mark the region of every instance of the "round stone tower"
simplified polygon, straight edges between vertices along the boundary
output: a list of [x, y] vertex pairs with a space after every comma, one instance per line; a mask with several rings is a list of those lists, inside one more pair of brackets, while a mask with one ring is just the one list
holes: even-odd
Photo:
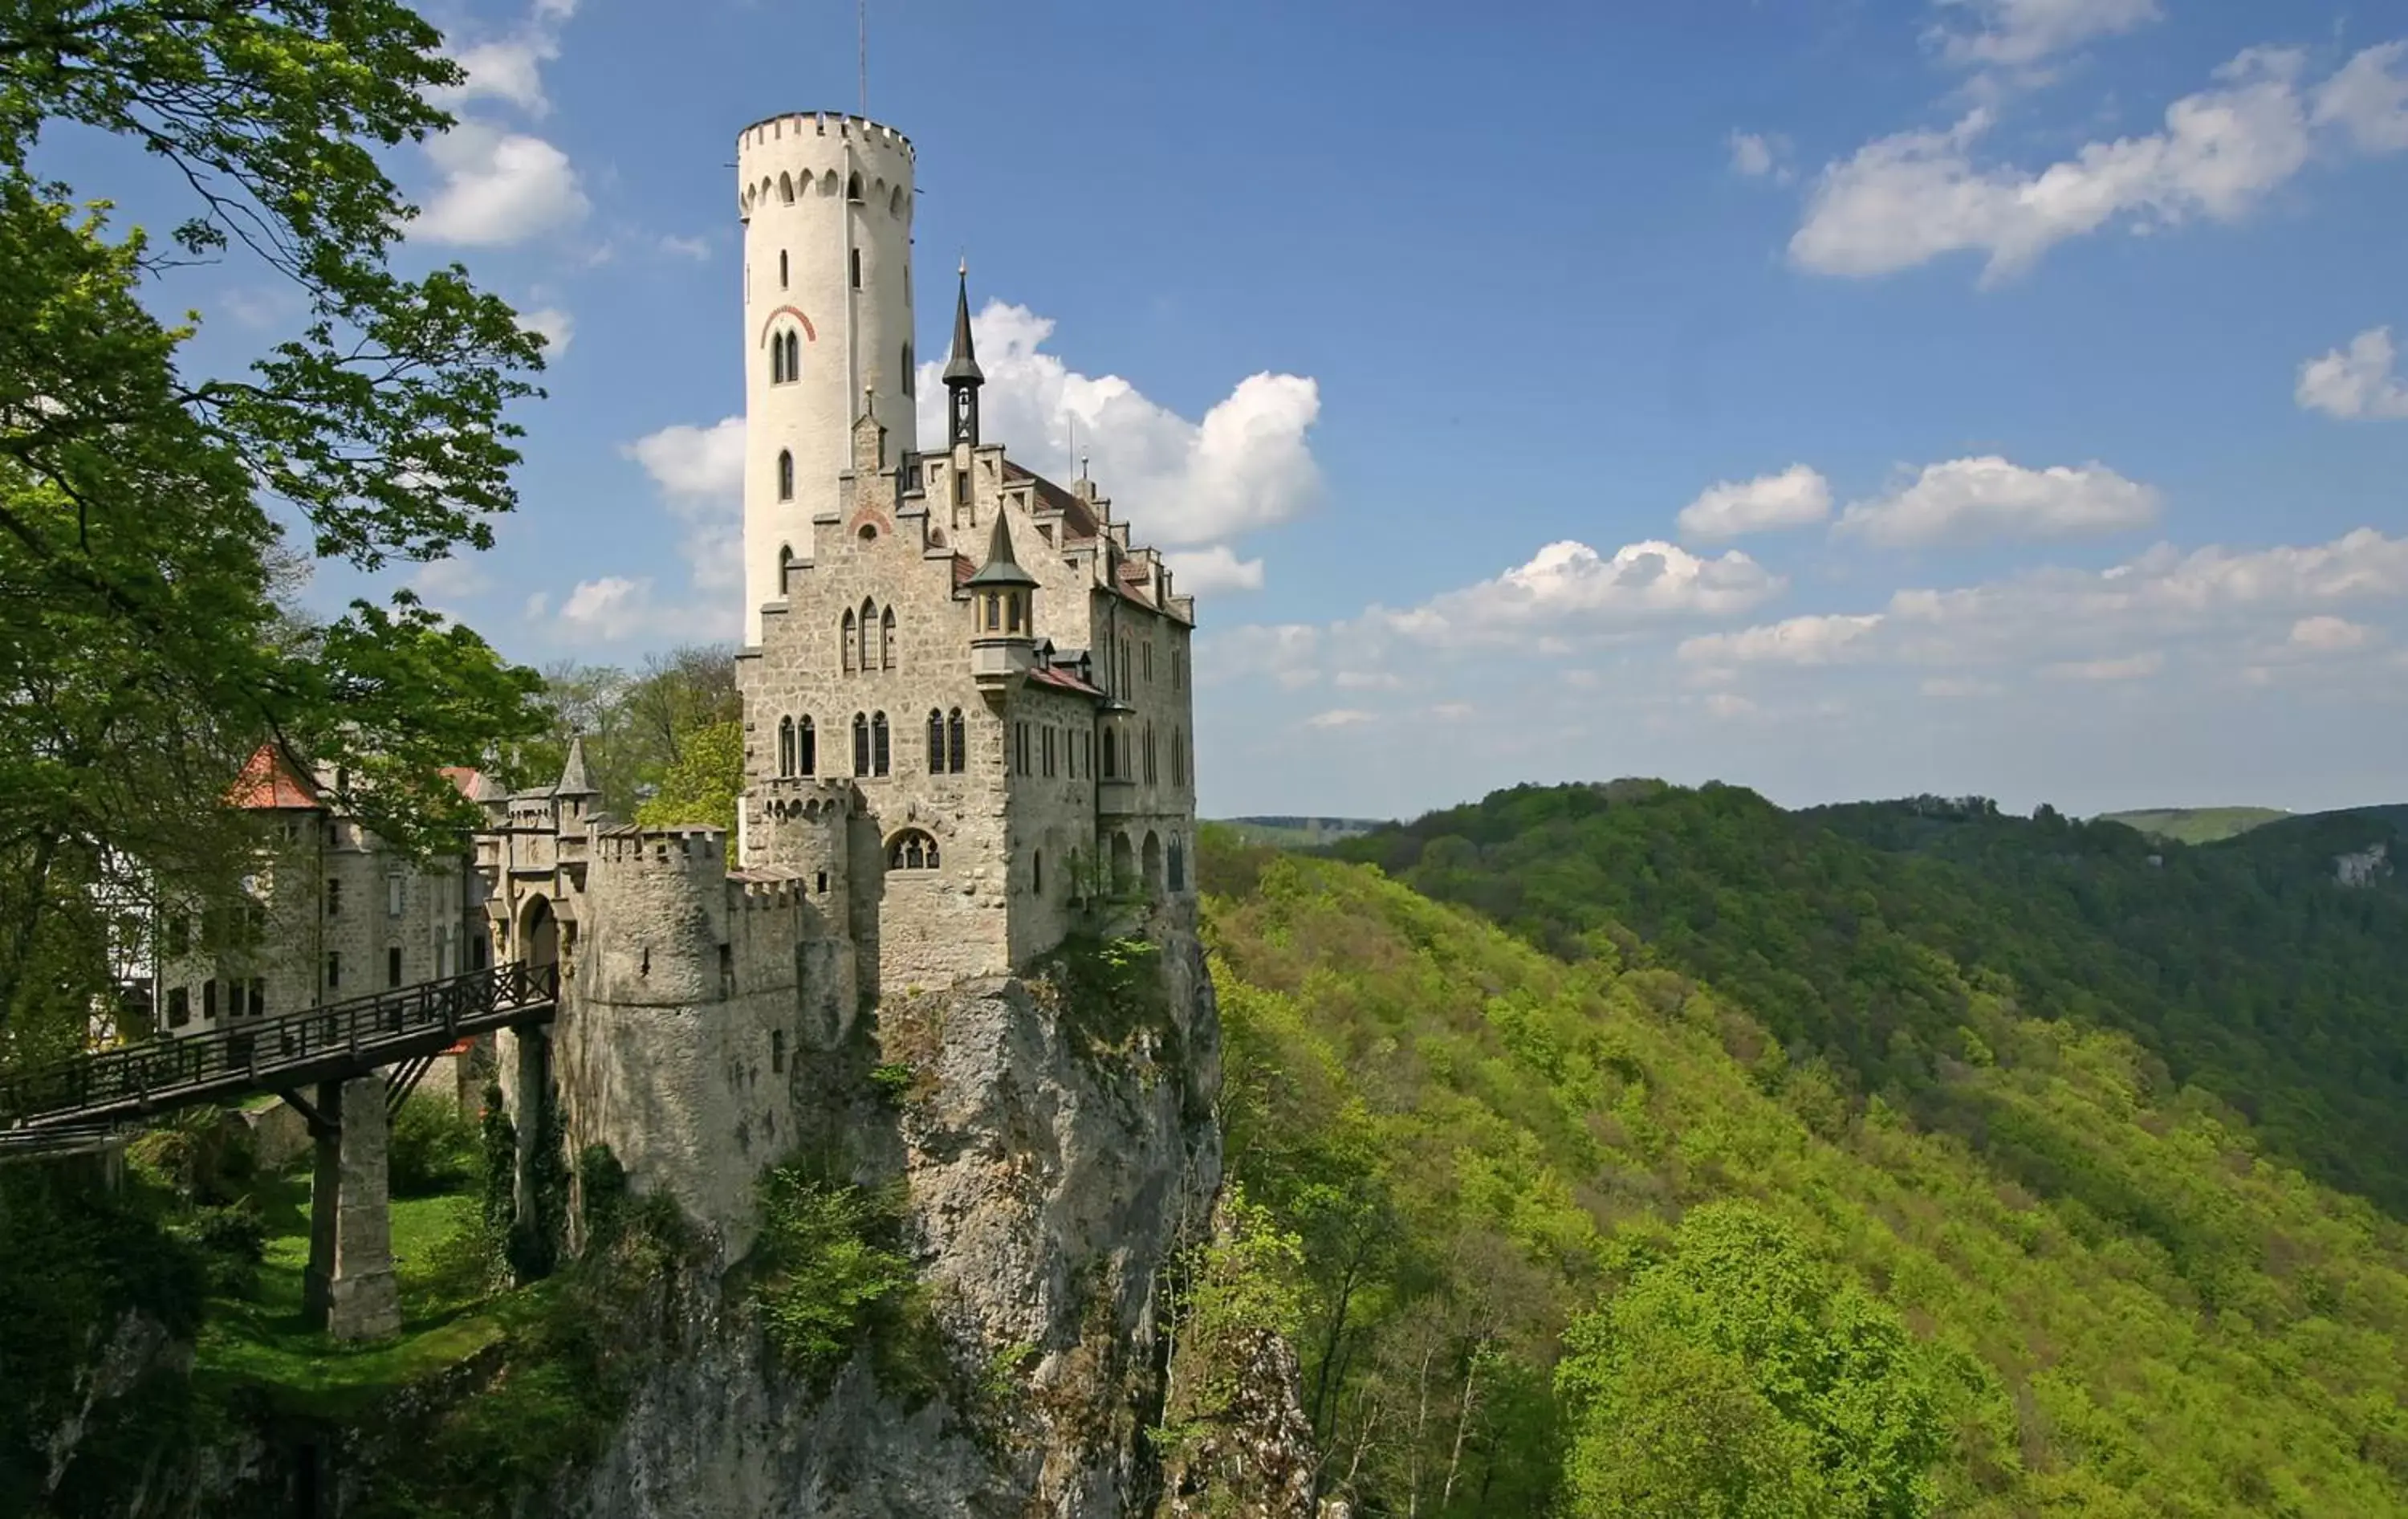
[[867, 402], [886, 429], [885, 462], [891, 466], [916, 445], [913, 394], [916, 362], [910, 264], [914, 150], [901, 133], [857, 116], [809, 112], [773, 117], [744, 129], [738, 142], [739, 216], [745, 225], [743, 324], [747, 428], [744, 494], [745, 639], [759, 642], [761, 604], [782, 597], [785, 563], [810, 558], [812, 518], [838, 507], [838, 476], [852, 466], [851, 427]]

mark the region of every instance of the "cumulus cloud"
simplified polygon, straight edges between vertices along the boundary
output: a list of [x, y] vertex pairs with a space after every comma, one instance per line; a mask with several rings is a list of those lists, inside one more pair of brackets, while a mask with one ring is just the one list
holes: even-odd
[[1317, 683], [1321, 680], [1320, 658], [1328, 640], [1322, 628], [1310, 623], [1247, 624], [1206, 634], [1211, 654], [1197, 659], [1197, 681], [1203, 685], [1218, 685], [1240, 680], [1268, 680], [1282, 689], [1296, 690]]
[[675, 424], [638, 438], [621, 451], [642, 467], [667, 507], [686, 530], [683, 550], [692, 566], [694, 584], [698, 591], [723, 594], [731, 606], [742, 583], [741, 527], [745, 425], [742, 416], [732, 416], [708, 426]]
[[453, 557], [431, 561], [418, 567], [408, 580], [410, 588], [430, 604], [441, 609], [491, 590], [494, 582], [480, 565], [467, 558]]
[[546, 307], [520, 313], [520, 319], [523, 325], [538, 333], [546, 339], [546, 358], [556, 359], [565, 354], [573, 339], [575, 325], [572, 314], [559, 308]]
[[2134, 657], [2115, 651], [2187, 639], [2238, 645], [2310, 623], [2309, 638], [2340, 636], [2317, 618], [2339, 619], [2334, 607], [2408, 600], [2408, 540], [2365, 527], [2323, 544], [2236, 551], [2212, 545], [2184, 553], [2166, 544], [2104, 571], [2053, 568], [1954, 590], [1900, 590], [1881, 611], [1844, 616], [1820, 615], [1691, 638], [1680, 646], [1682, 658], [1708, 666], [1815, 665], [1843, 663], [2058, 666], [2062, 673]]
[[1422, 641], [1491, 643], [1539, 640], [1563, 649], [1577, 641], [1666, 619], [1745, 613], [1779, 592], [1783, 581], [1736, 549], [1717, 556], [1698, 556], [1669, 542], [1650, 541], [1625, 546], [1607, 558], [1582, 542], [1564, 540], [1545, 545], [1526, 563], [1476, 584], [1442, 594], [1409, 610], [1373, 614], [1394, 631]]
[[2038, 172], [1976, 163], [1973, 152], [1996, 119], [1978, 108], [1946, 130], [1914, 130], [1880, 138], [1822, 171], [1788, 250], [1794, 262], [1812, 272], [1861, 277], [1886, 274], [1962, 251], [1985, 254], [1984, 283], [1993, 283], [2028, 269], [2050, 247], [2120, 222], [2140, 230], [2176, 225], [2196, 216], [2231, 222], [2307, 165], [2320, 135], [2369, 153], [2408, 149], [2408, 120], [2399, 109], [2401, 44], [2361, 50], [2319, 88], [2303, 88], [2307, 56], [2295, 49], [2249, 49], [2217, 70], [2212, 86], [2169, 106], [2159, 133], [2086, 144], [2071, 156]]
[[[1021, 306], [992, 300], [973, 317], [973, 332], [987, 385], [983, 394], [982, 429], [1038, 472], [1067, 480], [1075, 471], [1074, 449], [1091, 460], [1091, 472], [1140, 539], [1170, 549], [1218, 545], [1294, 519], [1317, 502], [1322, 483], [1306, 437], [1321, 408], [1318, 384], [1310, 378], [1266, 372], [1246, 378], [1195, 422], [1146, 397], [1123, 377], [1082, 375], [1044, 349], [1055, 323]], [[918, 426], [924, 439], [943, 437], [942, 357], [920, 365]]]
[[2376, 638], [2376, 629], [2332, 615], [2317, 615], [2300, 619], [2292, 625], [2287, 636], [2287, 643], [2297, 649], [2318, 652], [2341, 652], [2365, 648]]
[[1760, 134], [1734, 130], [1727, 138], [1732, 172], [1747, 178], [1770, 179], [1784, 185], [1795, 177], [1791, 165], [1792, 145], [1787, 137], [1777, 134]]
[[643, 630], [652, 620], [652, 580], [609, 576], [580, 582], [560, 607], [558, 617], [566, 626], [601, 641], [615, 641]]
[[1837, 529], [1885, 547], [2007, 538], [2050, 538], [2126, 531], [2151, 524], [2159, 511], [2159, 494], [2099, 464], [2028, 469], [1994, 455], [1931, 464], [1889, 494], [1848, 506]]
[[2303, 408], [2318, 410], [2342, 419], [2408, 418], [2408, 387], [2395, 374], [2395, 350], [2388, 326], [2361, 331], [2344, 350], [2335, 350], [2301, 364], [2295, 391], [2296, 403]]
[[1823, 521], [1830, 509], [1831, 491], [1824, 476], [1807, 465], [1797, 464], [1783, 471], [1742, 482], [1720, 481], [1709, 487], [1677, 514], [1681, 534], [1691, 539], [1724, 540], [1749, 533], [1811, 524]]
[[566, 154], [541, 138], [475, 121], [466, 121], [427, 143], [424, 149], [443, 179], [412, 227], [416, 233], [435, 242], [477, 246], [508, 245], [582, 221], [591, 207]]
[[2027, 68], [2096, 38], [2128, 33], [2163, 16], [2157, 0], [1940, 0], [1945, 20], [1932, 29], [1931, 37], [1946, 62], [1964, 66]]
[[1208, 549], [1170, 552], [1164, 557], [1173, 575], [1176, 588], [1181, 594], [1208, 595], [1232, 592], [1261, 590], [1264, 583], [1264, 563], [1259, 557], [1241, 561], [1227, 545], [1215, 545]]

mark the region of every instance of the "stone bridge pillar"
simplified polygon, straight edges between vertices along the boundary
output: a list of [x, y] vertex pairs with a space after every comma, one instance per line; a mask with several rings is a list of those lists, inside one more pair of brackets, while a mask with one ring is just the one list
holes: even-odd
[[314, 1119], [315, 1152], [309, 1261], [305, 1280], [305, 1309], [310, 1319], [337, 1339], [380, 1338], [399, 1331], [400, 1316], [391, 1250], [386, 1082], [373, 1075], [347, 1081], [322, 1082], [317, 1088]]

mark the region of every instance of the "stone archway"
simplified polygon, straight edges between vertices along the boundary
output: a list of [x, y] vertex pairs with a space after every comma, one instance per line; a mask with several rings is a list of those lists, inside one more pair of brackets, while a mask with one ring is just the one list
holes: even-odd
[[1111, 849], [1111, 887], [1115, 894], [1126, 894], [1137, 886], [1135, 853], [1126, 833], [1116, 832], [1112, 836]]
[[1149, 829], [1144, 838], [1141, 854], [1144, 887], [1149, 896], [1159, 896], [1163, 888], [1163, 862], [1161, 842], [1156, 833]]
[[548, 897], [538, 894], [531, 896], [521, 910], [516, 936], [520, 960], [533, 969], [556, 966], [559, 959], [559, 923]]

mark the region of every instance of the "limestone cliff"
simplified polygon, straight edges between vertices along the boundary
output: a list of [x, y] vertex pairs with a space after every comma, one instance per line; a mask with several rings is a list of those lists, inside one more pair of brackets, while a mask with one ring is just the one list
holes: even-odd
[[824, 1393], [787, 1376], [745, 1306], [741, 1263], [682, 1296], [673, 1342], [640, 1385], [615, 1436], [562, 1507], [595, 1519], [813, 1516], [1050, 1515], [1083, 1519], [1154, 1512], [1162, 1485], [1144, 1433], [1160, 1405], [1154, 1320], [1159, 1272], [1208, 1217], [1220, 1182], [1218, 1018], [1201, 949], [1189, 932], [1167, 935], [1160, 1002], [1152, 1008], [1101, 1005], [1057, 970], [888, 1000], [874, 1021], [875, 1057], [900, 1093], [891, 1103], [842, 1093], [857, 1071], [831, 1069], [823, 1091], [857, 1182], [905, 1183], [910, 1240], [955, 1376], [934, 1395], [883, 1386], [873, 1354], [857, 1354]]

